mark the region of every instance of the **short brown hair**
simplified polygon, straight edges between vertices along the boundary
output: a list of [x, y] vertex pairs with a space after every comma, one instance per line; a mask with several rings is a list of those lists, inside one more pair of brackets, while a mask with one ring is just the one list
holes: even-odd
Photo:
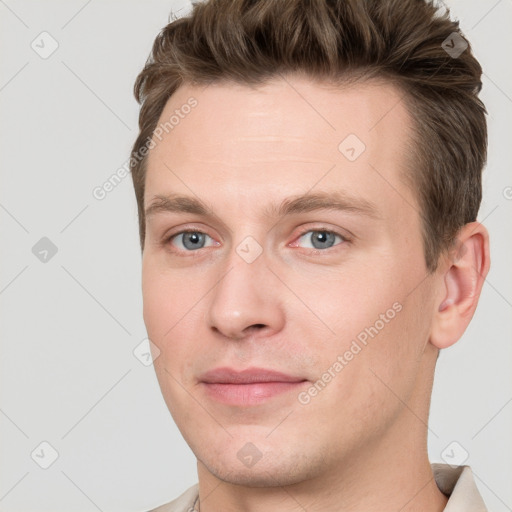
[[[133, 147], [130, 162], [138, 209], [141, 250], [144, 249], [145, 228], [144, 197], [146, 155], [141, 150], [152, 135], [168, 99], [182, 83], [207, 84], [231, 81], [242, 84], [258, 85], [283, 73], [298, 72], [312, 78], [337, 83], [352, 79], [384, 78], [399, 86], [414, 123], [414, 152], [406, 178], [416, 194], [422, 218], [425, 261], [430, 273], [436, 269], [441, 252], [449, 249], [462, 225], [476, 220], [482, 196], [481, 174], [486, 160], [487, 139], [486, 110], [478, 95], [481, 89], [481, 67], [459, 32], [459, 23], [450, 19], [448, 9], [442, 10], [429, 0], [207, 0], [193, 5], [191, 13], [168, 24], [157, 36], [150, 55], [134, 86], [135, 97], [141, 105], [139, 120], [140, 133]], [[468, 47], [457, 56], [447, 51], [456, 44]]]

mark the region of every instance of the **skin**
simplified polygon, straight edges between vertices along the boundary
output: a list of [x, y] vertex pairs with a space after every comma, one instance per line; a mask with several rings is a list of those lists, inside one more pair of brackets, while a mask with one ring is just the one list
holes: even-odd
[[[436, 487], [427, 456], [427, 424], [432, 381], [438, 351], [457, 342], [471, 320], [490, 261], [487, 229], [477, 222], [464, 226], [457, 237], [464, 250], [441, 256], [437, 272], [429, 275], [425, 266], [418, 202], [400, 175], [405, 168], [412, 122], [399, 92], [390, 84], [373, 82], [338, 88], [290, 74], [255, 88], [227, 83], [203, 87], [184, 84], [169, 100], [160, 118], [163, 123], [193, 95], [199, 104], [153, 147], [148, 155], [145, 200], [147, 208], [157, 195], [173, 193], [191, 196], [209, 205], [215, 216], [160, 211], [147, 218], [143, 266], [144, 319], [149, 337], [160, 352], [153, 363], [164, 398], [175, 422], [197, 458], [201, 511], [386, 511], [443, 511], [447, 498]], [[297, 391], [282, 394], [253, 407], [224, 405], [210, 398], [199, 381], [201, 373], [220, 366], [269, 368], [306, 379], [299, 391], [307, 391], [350, 347], [353, 340], [397, 302], [402, 308], [307, 404], [299, 403]], [[264, 213], [267, 206], [298, 194], [338, 190], [376, 205], [376, 218], [354, 212], [321, 210], [278, 218]], [[350, 134], [355, 134], [367, 147], [355, 161], [349, 161], [337, 147]], [[237, 252], [237, 247], [249, 235], [261, 245], [262, 254], [249, 264]], [[321, 228], [342, 234], [329, 248], [315, 249], [310, 236]], [[187, 249], [179, 232], [190, 228], [208, 235], [198, 249]], [[236, 453], [250, 441], [262, 456], [251, 468], [241, 462]]]

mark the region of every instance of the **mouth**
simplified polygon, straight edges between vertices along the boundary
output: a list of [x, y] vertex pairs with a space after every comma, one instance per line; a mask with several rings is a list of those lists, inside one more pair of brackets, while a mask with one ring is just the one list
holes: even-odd
[[250, 368], [239, 371], [229, 368], [218, 368], [201, 375], [200, 382], [208, 397], [214, 400], [228, 405], [243, 406], [257, 405], [279, 395], [296, 391], [308, 381], [302, 377], [293, 376], [272, 370], [260, 368]]

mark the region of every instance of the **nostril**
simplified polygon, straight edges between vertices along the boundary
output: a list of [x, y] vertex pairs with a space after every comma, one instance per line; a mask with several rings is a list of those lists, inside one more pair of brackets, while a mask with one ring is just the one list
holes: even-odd
[[263, 329], [267, 326], [264, 324], [255, 324], [248, 326], [244, 331], [246, 334], [250, 332], [258, 330], [258, 331]]

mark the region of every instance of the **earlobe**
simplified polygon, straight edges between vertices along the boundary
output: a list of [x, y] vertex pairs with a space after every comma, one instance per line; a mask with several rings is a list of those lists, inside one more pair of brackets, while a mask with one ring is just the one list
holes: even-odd
[[435, 308], [430, 337], [430, 343], [440, 349], [446, 348], [458, 341], [466, 329], [474, 314], [485, 278], [489, 270], [490, 263], [489, 248], [489, 238], [487, 230], [483, 225], [477, 222], [472, 222], [461, 228], [457, 237], [457, 243], [445, 258], [443, 274], [439, 276], [439, 295]]

